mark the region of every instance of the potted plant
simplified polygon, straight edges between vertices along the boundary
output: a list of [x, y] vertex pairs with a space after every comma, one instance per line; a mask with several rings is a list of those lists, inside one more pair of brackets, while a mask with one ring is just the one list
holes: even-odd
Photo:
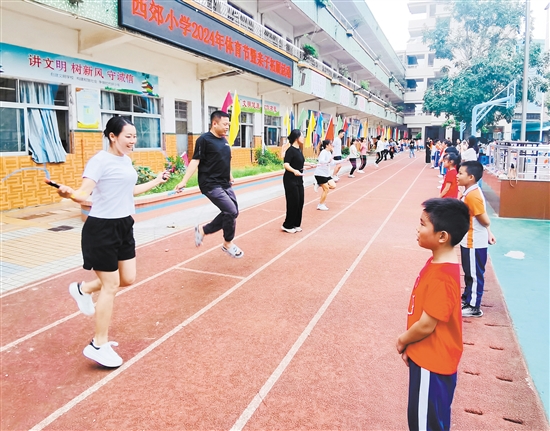
[[339, 73], [346, 78], [350, 77], [349, 76], [349, 71], [347, 65], [343, 64], [340, 64], [338, 68]]
[[360, 83], [361, 88], [367, 91], [369, 90], [370, 86], [370, 82], [367, 80], [361, 80]]
[[318, 53], [316, 49], [313, 45], [308, 44], [304, 44], [302, 47], [302, 49], [304, 53], [304, 59], [313, 58], [317, 59], [318, 57]]

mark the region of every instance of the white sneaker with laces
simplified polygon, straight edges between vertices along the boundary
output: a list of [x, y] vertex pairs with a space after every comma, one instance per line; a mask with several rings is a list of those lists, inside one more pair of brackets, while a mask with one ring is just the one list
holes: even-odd
[[281, 226], [282, 231], [289, 233], [296, 233], [296, 229], [294, 228], [286, 228], [283, 226]]
[[314, 188], [314, 192], [317, 193], [319, 187], [318, 183], [315, 182], [313, 186]]
[[317, 209], [322, 211], [326, 211], [330, 209], [324, 204], [318, 204]]
[[83, 352], [84, 356], [106, 367], [119, 367], [123, 362], [122, 358], [113, 350], [111, 346], [118, 346], [118, 342], [110, 341], [98, 347], [94, 345], [93, 339], [92, 342], [84, 348]]
[[83, 293], [80, 288], [85, 282], [78, 283], [74, 282], [69, 285], [69, 291], [71, 295], [76, 302], [80, 311], [85, 315], [89, 316], [94, 315], [95, 311], [94, 303], [90, 294]]

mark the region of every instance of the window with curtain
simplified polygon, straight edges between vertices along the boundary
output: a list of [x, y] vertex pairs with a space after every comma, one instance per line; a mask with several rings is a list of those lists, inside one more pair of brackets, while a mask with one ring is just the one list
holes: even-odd
[[135, 125], [137, 136], [136, 149], [161, 149], [160, 104], [160, 99], [148, 96], [144, 96], [124, 93], [101, 91], [101, 98], [102, 122], [104, 127], [109, 119], [113, 116], [122, 116], [128, 119]]
[[188, 150], [188, 103], [184, 101], [175, 100], [175, 125], [176, 135], [177, 151], [180, 155]]
[[68, 120], [68, 103], [67, 86], [63, 85], [34, 82], [2, 77], [0, 81], [0, 153], [30, 154], [36, 163], [59, 163], [66, 161], [66, 155], [70, 150]]

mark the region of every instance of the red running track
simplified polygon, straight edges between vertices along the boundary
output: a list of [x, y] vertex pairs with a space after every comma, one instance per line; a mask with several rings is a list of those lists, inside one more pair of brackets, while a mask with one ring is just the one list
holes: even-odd
[[[110, 429], [217, 430], [406, 430], [407, 369], [395, 349], [395, 338], [404, 330], [409, 294], [417, 275], [430, 253], [417, 246], [415, 232], [423, 200], [436, 196], [437, 176], [418, 159], [398, 158], [353, 179], [343, 178], [327, 200], [330, 212], [315, 211], [318, 197], [308, 186], [301, 234], [281, 233], [285, 204], [283, 196], [241, 212], [236, 242], [246, 253], [242, 260], [231, 259], [220, 251], [221, 234], [209, 235], [200, 249], [195, 249], [191, 229], [138, 248], [138, 277], [136, 283], [117, 295], [111, 334], [125, 363], [117, 370], [103, 369], [80, 354], [92, 335], [93, 320], [78, 313], [66, 289], [70, 281], [91, 279], [89, 272], [79, 269], [1, 298], [2, 430], [39, 429], [72, 430]], [[476, 430], [548, 429], [548, 424], [521, 355], [496, 278], [489, 264], [484, 318], [464, 320], [465, 347], [453, 409], [453, 429]]]

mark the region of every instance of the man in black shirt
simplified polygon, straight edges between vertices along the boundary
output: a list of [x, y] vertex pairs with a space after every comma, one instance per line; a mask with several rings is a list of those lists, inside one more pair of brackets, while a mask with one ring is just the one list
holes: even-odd
[[211, 126], [210, 131], [200, 136], [197, 140], [193, 157], [188, 166], [181, 182], [176, 186], [176, 190], [184, 189], [188, 181], [198, 168], [198, 181], [201, 192], [222, 211], [209, 223], [202, 226], [195, 226], [195, 243], [197, 247], [201, 245], [204, 235], [211, 234], [223, 229], [224, 242], [221, 250], [235, 258], [240, 258], [244, 256], [243, 251], [232, 242], [235, 236], [236, 220], [239, 213], [236, 196], [232, 188], [233, 178], [231, 172], [231, 149], [225, 137], [229, 130], [229, 115], [222, 111], [216, 111], [211, 114]]

